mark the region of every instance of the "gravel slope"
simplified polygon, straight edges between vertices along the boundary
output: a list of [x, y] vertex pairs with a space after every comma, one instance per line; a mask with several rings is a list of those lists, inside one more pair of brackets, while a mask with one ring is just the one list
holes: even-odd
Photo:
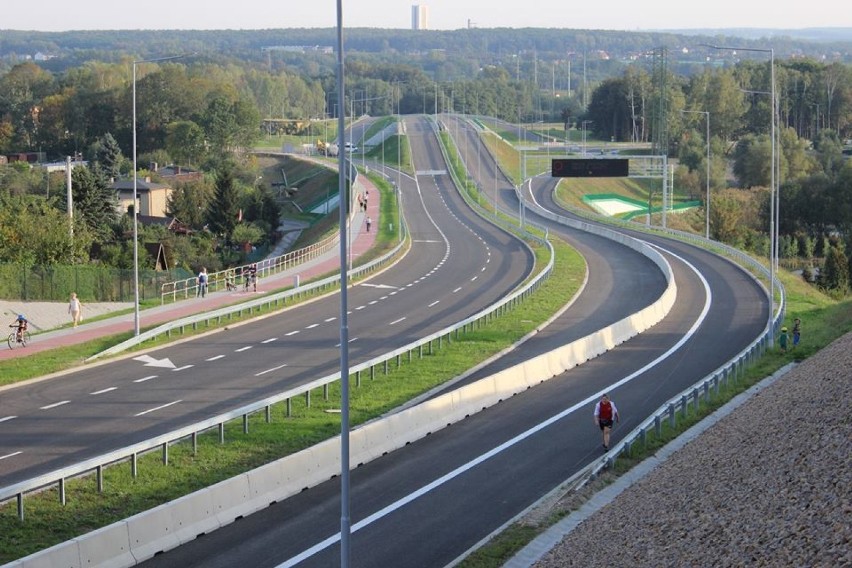
[[608, 565], [631, 567], [734, 566], [797, 567], [852, 566], [852, 358], [852, 334], [847, 334], [791, 371], [692, 442], [575, 529], [534, 566], [538, 568]]

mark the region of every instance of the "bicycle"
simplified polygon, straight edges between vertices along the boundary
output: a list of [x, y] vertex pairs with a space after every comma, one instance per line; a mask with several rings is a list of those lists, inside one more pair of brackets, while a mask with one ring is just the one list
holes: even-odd
[[7, 343], [10, 349], [14, 349], [19, 343], [22, 347], [26, 347], [29, 342], [30, 342], [31, 338], [29, 331], [23, 331], [19, 338], [18, 331], [14, 331], [9, 334], [7, 339]]

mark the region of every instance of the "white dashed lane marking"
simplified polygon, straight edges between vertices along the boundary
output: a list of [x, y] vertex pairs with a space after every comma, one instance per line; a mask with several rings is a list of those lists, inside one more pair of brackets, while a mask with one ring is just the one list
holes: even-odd
[[319, 326], [320, 325], [316, 323], [314, 324], [309, 325], [304, 329], [311, 329], [315, 328]]
[[17, 416], [13, 416], [15, 415], [11, 416], [7, 416], [2, 418], [0, 418], [0, 422], [4, 422], [17, 418]]
[[277, 338], [272, 338], [265, 340], [260, 343], [264, 344], [267, 344], [273, 342], [277, 340]]
[[287, 366], [287, 364], [284, 364], [277, 366], [257, 373], [253, 376], [260, 376], [280, 369]]
[[184, 366], [173, 369], [171, 370], [174, 371], [180, 371], [188, 369], [194, 367], [193, 363], [188, 365], [184, 365]]
[[21, 451], [17, 451], [6, 455], [0, 456], [0, 460], [6, 459], [9, 458], [22, 454], [22, 452]]
[[216, 355], [218, 356], [211, 357], [207, 359], [205, 360], [209, 362], [210, 362], [218, 360], [225, 357], [225, 355]]
[[406, 318], [407, 317], [402, 317], [398, 319], [391, 322], [390, 323], [389, 325], [394, 325], [405, 320]]
[[440, 300], [437, 300], [426, 306], [430, 308], [440, 303]]
[[292, 336], [297, 334], [301, 332], [298, 330], [294, 330], [296, 331], [292, 331], [284, 335], [288, 336]]
[[243, 352], [248, 350], [252, 348], [252, 346], [246, 346], [235, 350], [235, 352]]
[[141, 383], [159, 377], [156, 375], [151, 375], [153, 376], [149, 376], [134, 380], [133, 382], [137, 383]]
[[117, 387], [111, 387], [103, 389], [93, 392], [91, 392], [90, 395], [98, 395], [117, 390]]
[[40, 407], [41, 410], [47, 410], [51, 409], [70, 403], [69, 399], [65, 401], [63, 401]]

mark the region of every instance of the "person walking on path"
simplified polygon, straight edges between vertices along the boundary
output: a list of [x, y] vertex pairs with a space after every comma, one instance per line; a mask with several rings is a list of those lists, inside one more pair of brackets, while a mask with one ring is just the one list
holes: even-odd
[[788, 345], [788, 330], [786, 326], [781, 328], [781, 330], [778, 339], [779, 346], [782, 353], [786, 353]]
[[366, 232], [370, 232], [370, 230], [372, 222], [371, 218], [368, 216], [366, 219]]
[[606, 452], [609, 448], [610, 433], [614, 423], [620, 421], [619, 413], [614, 403], [609, 399], [608, 394], [603, 394], [601, 400], [596, 404], [593, 415], [595, 424], [601, 429], [603, 438], [603, 447]]
[[202, 267], [197, 277], [198, 291], [197, 295], [204, 299], [206, 295], [208, 283], [208, 275], [205, 267]]
[[801, 329], [801, 323], [800, 318], [795, 318], [792, 331], [792, 347], [796, 348], [800, 341]]
[[77, 327], [82, 320], [82, 307], [76, 293], [71, 293], [70, 298], [68, 309], [68, 313], [71, 315], [73, 327]]

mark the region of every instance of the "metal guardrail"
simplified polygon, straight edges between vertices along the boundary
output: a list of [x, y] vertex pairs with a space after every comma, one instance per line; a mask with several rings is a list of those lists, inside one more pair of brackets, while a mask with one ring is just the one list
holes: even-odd
[[[333, 249], [339, 242], [339, 234], [335, 233], [319, 242], [300, 249], [271, 258], [261, 260], [255, 263], [258, 278], [264, 278], [284, 271], [314, 259]], [[199, 292], [198, 277], [194, 276], [186, 279], [161, 284], [161, 305], [170, 299], [172, 302], [197, 296]], [[248, 273], [250, 265], [245, 265], [209, 273], [208, 278], [208, 292], [214, 292], [227, 289], [228, 283], [239, 288], [243, 283], [240, 278]]]
[[[189, 439], [196, 449], [198, 435], [214, 429], [218, 430], [220, 441], [224, 441], [224, 424], [238, 419], [242, 420], [244, 431], [248, 430], [248, 417], [253, 414], [264, 412], [267, 420], [271, 420], [271, 406], [285, 402], [289, 416], [291, 399], [304, 395], [309, 406], [312, 390], [323, 388], [324, 397], [328, 395], [329, 385], [340, 380], [340, 373], [335, 373], [278, 394], [174, 431], [84, 461], [7, 487], [0, 488], [0, 504], [16, 499], [19, 519], [24, 520], [24, 496], [57, 485], [60, 500], [64, 505], [66, 480], [95, 473], [99, 492], [103, 490], [103, 471], [106, 466], [130, 461], [132, 473], [135, 477], [139, 455], [160, 450], [164, 464], [168, 462], [169, 445]], [[444, 342], [450, 343], [462, 333], [475, 330], [492, 319], [501, 316], [535, 292], [552, 273], [555, 260], [553, 247], [545, 238], [542, 242], [550, 251], [550, 260], [541, 272], [513, 293], [490, 306], [448, 327], [368, 361], [350, 367], [350, 372], [359, 387], [362, 373], [369, 372], [371, 377], [375, 376], [376, 369], [382, 369], [387, 373], [392, 362], [400, 366], [403, 356], [410, 361], [416, 352], [422, 358], [425, 350], [432, 354], [436, 345], [441, 348]], [[281, 293], [235, 306], [174, 321], [144, 333], [130, 341], [145, 340], [204, 322], [255, 309], [265, 304], [276, 304], [294, 295], [306, 293], [309, 288], [313, 290], [338, 286], [340, 277], [336, 275], [306, 287]], [[377, 269], [390, 261], [404, 244], [405, 239], [393, 251], [355, 270], [356, 277]], [[527, 238], [541, 239], [531, 234], [525, 234]]]

